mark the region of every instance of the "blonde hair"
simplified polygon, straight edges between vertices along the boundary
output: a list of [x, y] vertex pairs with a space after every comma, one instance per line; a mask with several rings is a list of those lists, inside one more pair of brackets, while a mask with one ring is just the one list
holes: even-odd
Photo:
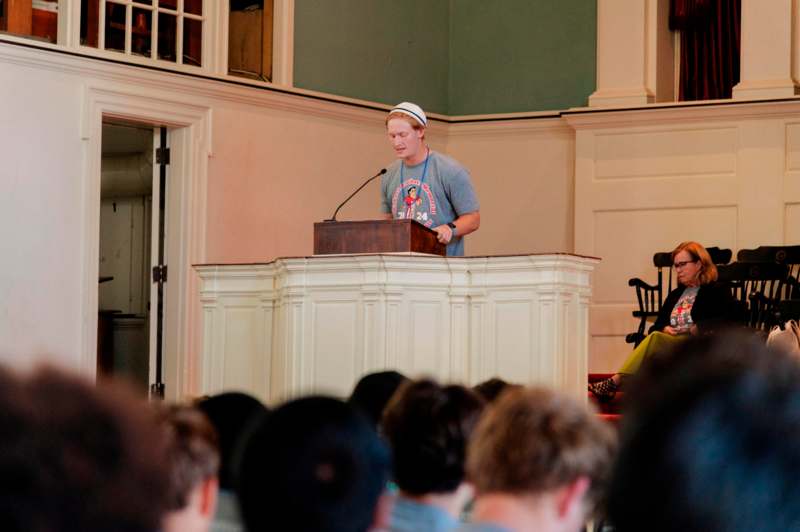
[[399, 112], [391, 112], [386, 118], [385, 122], [385, 126], [388, 127], [388, 122], [392, 119], [402, 119], [409, 123], [414, 130], [422, 130], [423, 134], [421, 138], [424, 140], [425, 138], [425, 132], [426, 128], [416, 120], [405, 113]]
[[671, 256], [674, 261], [676, 255], [682, 251], [685, 251], [691, 255], [693, 260], [701, 262], [701, 269], [698, 275], [698, 279], [701, 285], [708, 284], [714, 282], [718, 279], [718, 271], [707, 250], [700, 244], [694, 241], [687, 241], [681, 243], [672, 251]]
[[466, 468], [469, 479], [473, 482], [479, 494], [499, 492], [515, 495], [540, 495], [569, 484], [583, 476], [591, 480], [587, 501], [591, 505], [596, 503], [607, 481], [616, 446], [616, 434], [606, 422], [597, 418], [592, 411], [565, 394], [539, 387], [508, 390], [484, 414], [473, 434], [468, 448]]

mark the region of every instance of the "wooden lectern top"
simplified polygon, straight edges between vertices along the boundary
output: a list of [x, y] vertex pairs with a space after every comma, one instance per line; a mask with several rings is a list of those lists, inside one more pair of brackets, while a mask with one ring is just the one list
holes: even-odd
[[343, 221], [314, 223], [314, 255], [369, 253], [413, 252], [446, 256], [446, 246], [438, 242], [437, 233], [415, 221], [406, 219], [395, 219], [391, 220]]

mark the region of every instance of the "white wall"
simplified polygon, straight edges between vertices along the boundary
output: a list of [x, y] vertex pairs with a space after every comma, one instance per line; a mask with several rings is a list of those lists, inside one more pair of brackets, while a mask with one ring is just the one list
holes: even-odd
[[80, 364], [81, 316], [75, 305], [81, 299], [82, 215], [82, 175], [84, 171], [83, 146], [80, 137], [80, 119], [82, 80], [76, 75], [14, 63], [7, 46], [0, 45], [0, 99], [5, 103], [0, 114], [0, 222], [0, 360], [22, 366], [39, 359], [53, 359], [76, 368]]
[[555, 251], [570, 252], [573, 248], [573, 204], [574, 133], [561, 118], [544, 116], [528, 120], [452, 124], [449, 129], [447, 151], [471, 170], [481, 205], [481, 230], [467, 238], [467, 254], [539, 253]]

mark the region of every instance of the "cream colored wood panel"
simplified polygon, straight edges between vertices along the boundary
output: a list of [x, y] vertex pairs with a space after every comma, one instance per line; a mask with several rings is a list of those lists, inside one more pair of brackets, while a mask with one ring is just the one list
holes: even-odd
[[494, 344], [493, 353], [496, 365], [495, 371], [496, 375], [510, 382], [537, 380], [539, 371], [532, 340], [534, 319], [532, 306], [530, 300], [511, 300], [496, 300], [493, 305], [494, 311]]
[[669, 178], [608, 181], [599, 181], [591, 184], [591, 212], [606, 211], [617, 211], [621, 209], [641, 210], [650, 209], [677, 209], [690, 207], [698, 209], [730, 205], [736, 205], [739, 201], [740, 193], [738, 179], [704, 177], [692, 179]]
[[251, 393], [260, 392], [258, 383], [254, 377], [257, 373], [253, 371], [257, 358], [263, 354], [259, 348], [262, 335], [262, 323], [259, 317], [259, 309], [255, 304], [251, 306], [229, 305], [224, 306], [224, 351], [226, 355], [223, 362], [222, 373], [222, 389], [236, 388]]
[[446, 295], [431, 294], [423, 299], [416, 294], [408, 302], [409, 318], [407, 322], [409, 329], [398, 331], [400, 337], [398, 341], [405, 343], [408, 364], [406, 367], [410, 374], [416, 376], [429, 375], [441, 379], [448, 380], [450, 376], [449, 365], [449, 357], [441, 355], [450, 351], [443, 348], [443, 343], [449, 332], [445, 325], [449, 326], [449, 317], [445, 310]]
[[358, 300], [336, 300], [316, 301], [311, 304], [313, 311], [313, 319], [311, 341], [313, 342], [311, 371], [313, 372], [312, 389], [346, 398], [352, 390], [341, 384], [353, 382], [362, 372], [363, 362], [357, 339], [359, 304]]
[[785, 245], [796, 245], [800, 244], [800, 203], [792, 203], [785, 206]]
[[785, 168], [783, 178], [783, 199], [786, 203], [784, 207], [784, 232], [783, 236], [785, 244], [800, 244], [800, 215], [798, 209], [800, 202], [800, 122], [787, 122], [785, 130], [786, 140]]
[[703, 208], [605, 211], [594, 213], [594, 252], [604, 258], [598, 266], [595, 275], [595, 303], [635, 303], [633, 288], [627, 286], [628, 278], [639, 277], [654, 281], [653, 253], [660, 251], [670, 251], [680, 242], [687, 240], [696, 240], [707, 246], [736, 247], [737, 208], [732, 206]]
[[785, 160], [785, 172], [788, 173], [796, 172], [800, 173], [800, 123], [794, 122], [787, 122], [785, 126], [786, 145], [785, 146], [786, 153]]
[[734, 176], [736, 169], [738, 138], [738, 130], [734, 127], [726, 128], [693, 129], [679, 128], [652, 131], [601, 133], [596, 136], [595, 145], [595, 180], [659, 178], [671, 177], [690, 178], [717, 176]]

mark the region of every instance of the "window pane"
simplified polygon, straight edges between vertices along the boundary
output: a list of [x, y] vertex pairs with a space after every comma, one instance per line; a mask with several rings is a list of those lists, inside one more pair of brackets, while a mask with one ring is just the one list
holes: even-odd
[[159, 0], [159, 7], [173, 10], [177, 10], [177, 0]]
[[163, 60], [177, 62], [176, 51], [176, 16], [159, 12], [158, 15], [158, 58]]
[[203, 0], [184, 0], [184, 12], [191, 14], [202, 15], [202, 10]]
[[140, 8], [133, 8], [133, 23], [132, 32], [131, 53], [150, 57], [151, 53], [152, 17], [152, 11]]
[[81, 8], [80, 41], [82, 45], [94, 47], [98, 47], [99, 25], [99, 0], [81, 0]]
[[183, 36], [183, 63], [186, 64], [200, 66], [202, 58], [201, 56], [202, 52], [202, 21], [190, 19], [184, 19]]
[[149, 6], [150, 6], [153, 4], [153, 0], [133, 0], [134, 3], [145, 4]]
[[29, 1], [25, 2], [5, 0], [0, 0], [0, 31], [54, 43], [57, 39], [58, 13], [58, 0], [38, 0], [34, 3]]
[[105, 48], [109, 50], [121, 51], [124, 52], [125, 48], [125, 33], [126, 11], [125, 6], [109, 2], [106, 4], [105, 23]]

